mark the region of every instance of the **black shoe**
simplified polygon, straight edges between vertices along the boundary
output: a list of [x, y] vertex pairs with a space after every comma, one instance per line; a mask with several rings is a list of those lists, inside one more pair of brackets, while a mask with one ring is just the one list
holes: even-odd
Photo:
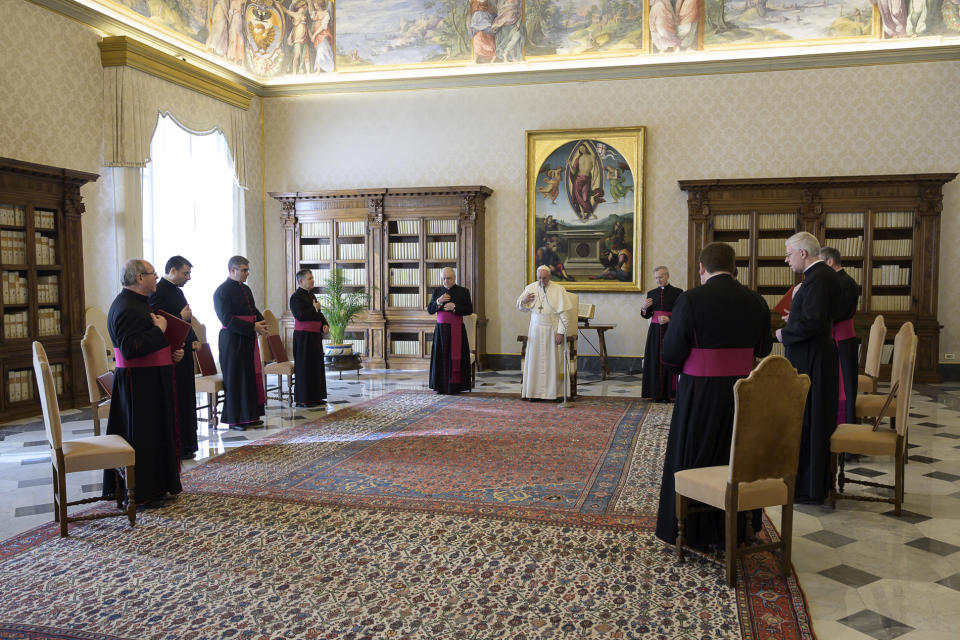
[[196, 452], [192, 452], [194, 453], [182, 453], [181, 456], [181, 460], [187, 461], [188, 460], [193, 460]]
[[243, 431], [245, 431], [248, 427], [253, 425], [241, 424], [230, 424], [229, 427], [230, 430]]

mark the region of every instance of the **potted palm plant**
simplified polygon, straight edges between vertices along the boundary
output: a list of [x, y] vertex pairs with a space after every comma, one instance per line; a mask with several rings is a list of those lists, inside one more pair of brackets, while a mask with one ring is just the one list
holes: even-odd
[[366, 309], [369, 303], [369, 296], [362, 287], [358, 290], [350, 291], [345, 290], [347, 286], [342, 269], [336, 268], [331, 270], [329, 275], [324, 283], [324, 291], [320, 299], [323, 312], [330, 328], [330, 343], [324, 347], [325, 356], [343, 356], [352, 355], [352, 345], [344, 343], [345, 333], [348, 325], [353, 317], [360, 312]]

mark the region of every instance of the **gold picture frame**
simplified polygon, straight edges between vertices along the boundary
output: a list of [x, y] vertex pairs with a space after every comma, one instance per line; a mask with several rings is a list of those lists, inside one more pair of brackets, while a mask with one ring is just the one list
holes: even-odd
[[534, 281], [536, 268], [542, 263], [552, 268], [552, 278], [572, 292], [641, 292], [644, 186], [645, 126], [616, 128], [526, 131], [526, 246], [527, 282]]

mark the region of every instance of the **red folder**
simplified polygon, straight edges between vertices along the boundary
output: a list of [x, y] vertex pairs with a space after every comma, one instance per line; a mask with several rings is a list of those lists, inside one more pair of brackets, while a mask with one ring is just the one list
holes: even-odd
[[795, 287], [791, 287], [778, 302], [772, 310], [780, 316], [784, 316], [789, 314]]
[[180, 318], [162, 310], [158, 310], [158, 314], [167, 320], [167, 328], [165, 332], [165, 336], [171, 349], [176, 350], [184, 348], [185, 340], [191, 329], [191, 324], [185, 321]]

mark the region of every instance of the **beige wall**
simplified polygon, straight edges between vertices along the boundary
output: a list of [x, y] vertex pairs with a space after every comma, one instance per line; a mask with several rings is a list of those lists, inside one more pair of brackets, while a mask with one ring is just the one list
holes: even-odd
[[[682, 179], [942, 172], [960, 170], [960, 64], [947, 62], [852, 68], [450, 90], [441, 90], [264, 99], [267, 192], [357, 187], [483, 184], [495, 190], [487, 206], [485, 292], [489, 323], [487, 342], [490, 353], [517, 353], [516, 335], [525, 331], [524, 316], [514, 310], [514, 301], [524, 284], [524, 130], [645, 125], [647, 130], [644, 286], [654, 286], [649, 271], [656, 263], [669, 265], [676, 285], [686, 287], [687, 212], [685, 199], [676, 182]], [[639, 319], [640, 295], [596, 294], [580, 298], [597, 304], [597, 320], [619, 325], [607, 340], [611, 355], [642, 355], [646, 324]], [[960, 235], [960, 180], [947, 185], [944, 205], [941, 274], [957, 273], [960, 263], [955, 244]], [[960, 300], [942, 283], [939, 318], [945, 324], [940, 350], [960, 352]], [[267, 202], [269, 280], [282, 275], [279, 204]], [[274, 309], [283, 303], [268, 296]]]
[[[84, 279], [86, 305], [107, 309], [119, 289], [119, 264], [124, 260], [142, 253], [140, 210], [124, 202], [139, 202], [137, 171], [103, 168], [102, 138], [103, 80], [97, 32], [84, 25], [22, 0], [0, 0], [0, 11], [15, 28], [6, 29], [0, 43], [0, 156], [101, 174], [100, 179], [82, 190], [86, 211], [83, 215]], [[248, 255], [256, 265], [263, 261], [262, 173], [260, 159], [260, 100], [254, 99], [245, 119], [249, 187], [246, 196]], [[215, 114], [222, 112], [220, 103], [198, 93], [154, 78], [147, 78], [152, 94], [158, 97], [158, 105], [185, 119], [204, 119], [205, 111]], [[260, 277], [251, 277], [250, 284], [260, 300], [265, 289], [262, 271]], [[188, 296], [201, 294], [187, 290]]]

